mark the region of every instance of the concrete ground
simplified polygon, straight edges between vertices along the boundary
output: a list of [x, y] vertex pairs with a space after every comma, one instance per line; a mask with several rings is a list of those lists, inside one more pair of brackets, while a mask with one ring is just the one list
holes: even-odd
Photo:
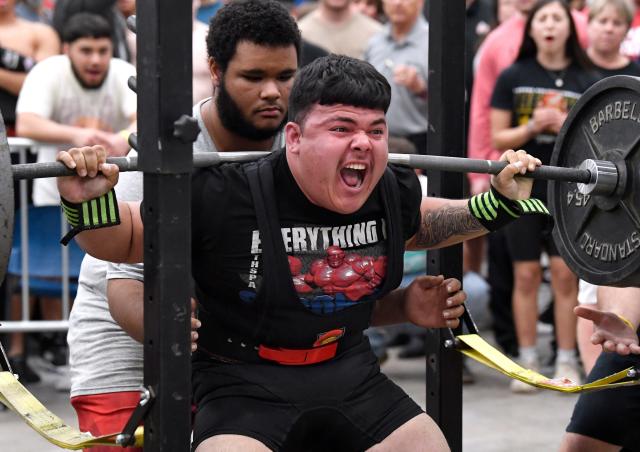
[[[482, 452], [543, 452], [556, 450], [572, 411], [577, 396], [548, 391], [542, 391], [528, 395], [516, 395], [509, 392], [509, 378], [473, 361], [468, 363], [476, 378], [475, 383], [463, 387], [463, 446], [465, 451]], [[30, 429], [14, 414], [7, 410], [0, 412], [0, 451], [13, 452], [45, 452], [61, 450], [47, 442]], [[392, 349], [389, 359], [382, 369], [424, 407], [425, 393], [425, 362], [423, 358], [404, 360], [397, 359], [397, 350]], [[65, 378], [41, 367], [43, 382], [28, 387], [45, 406], [72, 425], [76, 425], [74, 412], [68, 401], [68, 393], [55, 390], [55, 385]], [[549, 355], [549, 332], [541, 332], [541, 353]], [[552, 368], [543, 368], [543, 374], [552, 376]]]

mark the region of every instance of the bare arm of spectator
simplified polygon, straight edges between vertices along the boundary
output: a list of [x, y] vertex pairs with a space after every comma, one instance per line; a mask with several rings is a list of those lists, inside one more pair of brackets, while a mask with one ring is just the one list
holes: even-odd
[[143, 282], [135, 279], [109, 279], [107, 287], [107, 295], [110, 313], [113, 318], [126, 333], [138, 342], [143, 342], [144, 338], [143, 305], [143, 294], [144, 286]]
[[41, 24], [34, 24], [35, 28], [35, 52], [33, 56], [34, 60], [38, 62], [51, 56], [59, 54], [61, 51], [61, 45], [59, 37], [53, 28], [47, 25]]
[[[110, 312], [112, 317], [127, 334], [137, 341], [142, 343], [144, 340], [144, 300], [143, 296], [144, 288], [144, 283], [136, 279], [109, 279], [107, 293]], [[191, 302], [191, 351], [194, 352], [197, 348], [197, 344], [198, 334], [196, 330], [201, 326], [201, 322], [195, 317], [196, 303], [192, 297]]]
[[[25, 39], [29, 44], [22, 44], [23, 50], [19, 51], [11, 46], [12, 42], [3, 42], [7, 47], [2, 49], [5, 52], [10, 52], [15, 53], [7, 60], [12, 62], [14, 67], [7, 67], [3, 65], [0, 69], [0, 87], [17, 96], [21, 89], [28, 71], [34, 63], [42, 60], [50, 56], [60, 53], [60, 42], [58, 37], [54, 30], [47, 25], [27, 22], [20, 22], [23, 31], [25, 36], [15, 39]], [[32, 48], [29, 53], [24, 50], [28, 48]]]
[[134, 113], [130, 118], [130, 125], [125, 129], [112, 133], [106, 133], [98, 135], [94, 143], [86, 143], [89, 144], [98, 144], [104, 146], [107, 150], [109, 156], [126, 156], [130, 149], [128, 141], [128, 137], [131, 133], [135, 132], [137, 127], [136, 116]]
[[18, 113], [16, 123], [16, 130], [18, 135], [38, 141], [53, 143], [73, 144], [75, 146], [81, 146], [98, 144], [99, 140], [104, 138], [105, 132], [91, 128], [84, 128], [61, 124], [34, 113], [26, 112]]
[[23, 84], [26, 77], [26, 72], [18, 72], [0, 68], [0, 87], [12, 94], [16, 96], [18, 95], [21, 89]]

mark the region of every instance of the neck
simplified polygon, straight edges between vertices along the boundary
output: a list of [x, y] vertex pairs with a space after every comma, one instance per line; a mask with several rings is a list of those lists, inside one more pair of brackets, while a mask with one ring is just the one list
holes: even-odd
[[537, 60], [545, 69], [552, 70], [561, 70], [566, 68], [570, 64], [570, 60], [564, 54], [564, 52], [552, 53], [544, 53], [539, 51], [537, 54]]
[[610, 52], [602, 52], [598, 51], [592, 47], [587, 48], [587, 54], [594, 64], [602, 68], [609, 69], [618, 69], [626, 66], [629, 62], [628, 58], [620, 54], [617, 50]]
[[417, 15], [413, 20], [402, 23], [398, 23], [392, 24], [391, 29], [391, 33], [394, 40], [397, 41], [403, 40], [409, 33], [418, 19]]
[[270, 151], [274, 142], [274, 137], [259, 141], [250, 140], [234, 133], [225, 128], [220, 120], [214, 99], [212, 98], [201, 105], [201, 112], [203, 116], [203, 120], [206, 126], [210, 136], [219, 152], [242, 151]]
[[340, 23], [345, 22], [352, 17], [353, 13], [354, 14], [350, 7], [342, 9], [334, 9], [326, 7], [323, 3], [319, 7], [319, 12], [321, 17], [328, 22], [335, 23]]

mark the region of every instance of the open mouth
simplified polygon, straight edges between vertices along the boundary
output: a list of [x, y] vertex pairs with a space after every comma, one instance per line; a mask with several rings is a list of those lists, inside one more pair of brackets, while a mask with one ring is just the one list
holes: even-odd
[[352, 188], [359, 188], [362, 184], [364, 180], [366, 173], [366, 165], [359, 163], [351, 163], [346, 165], [340, 170], [340, 174], [343, 181], [346, 185]]

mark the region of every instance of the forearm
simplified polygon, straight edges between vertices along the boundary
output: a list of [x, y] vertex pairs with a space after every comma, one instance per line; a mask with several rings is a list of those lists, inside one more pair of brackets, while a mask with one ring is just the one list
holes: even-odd
[[23, 84], [26, 77], [26, 72], [21, 72], [11, 71], [6, 69], [0, 68], [0, 87], [4, 89], [10, 93], [16, 96], [19, 94]]
[[144, 286], [143, 282], [133, 279], [112, 279], [108, 281], [107, 296], [111, 315], [124, 331], [137, 341], [142, 343], [144, 340], [144, 311], [143, 296]]
[[509, 149], [519, 149], [532, 138], [532, 132], [527, 124], [498, 131], [492, 132], [492, 145], [497, 149], [503, 151]]
[[407, 318], [404, 307], [406, 288], [400, 288], [391, 292], [381, 299], [376, 301], [375, 307], [373, 313], [371, 322], [372, 326], [382, 326], [407, 322]]
[[68, 125], [60, 124], [33, 113], [19, 113], [17, 117], [16, 126], [16, 131], [19, 136], [39, 141], [51, 143], [60, 143], [69, 144], [73, 142], [73, 138], [78, 132], [80, 128]]
[[424, 198], [421, 210], [422, 219], [418, 232], [406, 244], [406, 249], [411, 250], [431, 249], [444, 247], [483, 235], [488, 232], [470, 212], [467, 200], [450, 200], [439, 198]]
[[121, 224], [115, 226], [107, 227], [80, 232], [75, 238], [82, 249], [92, 256], [105, 261], [120, 263], [134, 263], [141, 262], [143, 258], [143, 246], [142, 223], [140, 215], [140, 203], [134, 203], [120, 202], [118, 206]]
[[619, 288], [602, 286], [598, 288], [598, 303], [600, 308], [604, 311], [609, 311], [621, 316], [628, 320], [637, 328], [640, 324], [640, 288], [633, 287], [625, 288]]

